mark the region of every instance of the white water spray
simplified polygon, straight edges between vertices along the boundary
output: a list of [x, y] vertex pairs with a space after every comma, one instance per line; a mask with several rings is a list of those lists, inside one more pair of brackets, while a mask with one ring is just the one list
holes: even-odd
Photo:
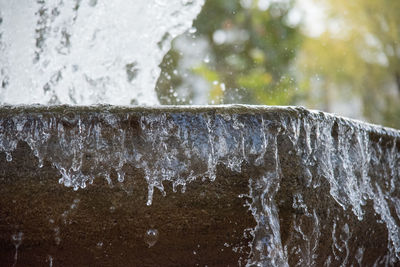
[[163, 57], [170, 47], [172, 39], [190, 28], [194, 19], [200, 11], [205, 0], [167, 0], [125, 1], [121, 0], [109, 1], [100, 0], [74, 1], [53, 0], [49, 1], [14, 1], [0, 0], [0, 104], [71, 104], [86, 105], [106, 103], [117, 105], [145, 104], [143, 105], [159, 104], [154, 88], [160, 72], [159, 65]]

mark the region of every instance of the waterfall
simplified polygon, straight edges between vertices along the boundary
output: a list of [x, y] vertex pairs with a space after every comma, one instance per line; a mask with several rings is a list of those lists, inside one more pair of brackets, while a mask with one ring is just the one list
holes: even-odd
[[[183, 193], [192, 182], [207, 182], [222, 179], [218, 169], [221, 165], [228, 170], [248, 176], [248, 193], [237, 196], [244, 199], [256, 223], [255, 227], [247, 230], [251, 236], [249, 258], [243, 262], [249, 265], [285, 266], [297, 259], [300, 265], [341, 264], [346, 265], [355, 262], [356, 256], [360, 263], [371, 248], [359, 241], [358, 225], [369, 223], [371, 210], [387, 228], [387, 252], [373, 259], [377, 264], [398, 262], [400, 256], [399, 199], [399, 135], [398, 131], [297, 108], [274, 108], [247, 106], [160, 108], [127, 108], [104, 106], [89, 108], [75, 108], [63, 106], [50, 108], [40, 107], [3, 108], [0, 120], [0, 151], [5, 153], [7, 160], [12, 161], [14, 152], [20, 142], [26, 142], [37, 159], [39, 169], [47, 161], [58, 171], [58, 182], [74, 189], [85, 188], [96, 179], [104, 179], [111, 187], [133, 178], [125, 175], [125, 166], [131, 165], [142, 172], [147, 183], [148, 192], [147, 205], [151, 205], [155, 189], [165, 195], [164, 185], [170, 181], [174, 191], [180, 189]], [[282, 223], [283, 206], [295, 213], [289, 219], [293, 232], [282, 241], [282, 227], [289, 227], [288, 222]], [[326, 240], [329, 253], [323, 252], [322, 237], [327, 230], [333, 241]], [[250, 173], [242, 168], [253, 169]], [[288, 201], [282, 194], [290, 196]]]

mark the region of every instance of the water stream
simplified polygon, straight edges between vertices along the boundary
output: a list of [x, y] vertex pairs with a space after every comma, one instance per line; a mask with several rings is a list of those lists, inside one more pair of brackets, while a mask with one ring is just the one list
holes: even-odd
[[178, 0], [118, 1], [78, 0], [68, 1], [58, 0], [46, 1], [36, 0], [11, 1], [1, 0], [0, 5], [0, 104], [71, 104], [86, 105], [106, 103], [116, 105], [144, 104], [149, 105], [159, 104], [154, 89], [160, 70], [158, 66], [170, 47], [172, 39], [190, 28], [193, 20], [201, 10], [204, 0]]
[[[216, 179], [218, 165], [240, 174], [244, 165], [262, 169], [262, 175], [249, 178], [248, 194], [239, 196], [248, 199], [247, 205], [256, 222], [256, 227], [249, 230], [252, 237], [250, 257], [242, 263], [252, 266], [288, 266], [290, 258], [297, 258], [300, 266], [316, 266], [322, 231], [332, 232], [332, 256], [323, 260], [326, 266], [364, 261], [366, 247], [357, 244], [353, 226], [343, 221], [326, 207], [327, 215], [333, 224], [321, 225], [322, 216], [301, 191], [294, 195], [291, 207], [303, 214], [302, 219], [293, 220], [294, 231], [289, 240], [297, 240], [302, 245], [288, 251], [290, 241], [282, 241], [276, 198], [282, 182], [282, 153], [292, 153], [300, 162], [302, 185], [309, 190], [316, 190], [325, 184], [329, 185], [331, 197], [347, 212], [360, 221], [364, 220], [367, 203], [372, 203], [373, 210], [387, 230], [387, 253], [374, 259], [376, 265], [393, 265], [400, 260], [400, 166], [399, 135], [397, 131], [334, 117], [323, 113], [311, 112], [300, 109], [285, 109], [296, 115], [270, 118], [265, 111], [267, 107], [220, 107], [217, 112], [197, 107], [185, 107], [182, 113], [172, 109], [154, 113], [143, 110], [139, 117], [140, 137], [130, 135], [124, 126], [138, 114], [132, 110], [107, 106], [67, 113], [61, 111], [52, 113], [42, 106], [28, 108], [30, 112], [20, 112], [21, 108], [3, 105], [30, 104], [56, 105], [60, 104], [79, 105], [106, 104], [119, 105], [157, 105], [158, 101], [154, 89], [160, 71], [158, 65], [169, 48], [172, 39], [190, 28], [204, 1], [198, 0], [102, 1], [98, 0], [8, 1], [0, 0], [0, 102], [3, 114], [0, 120], [0, 150], [11, 163], [19, 141], [27, 143], [38, 160], [38, 168], [48, 161], [57, 170], [59, 183], [76, 190], [85, 188], [96, 179], [105, 179], [112, 186], [111, 174], [116, 172], [118, 182], [123, 183], [125, 179], [124, 165], [129, 164], [143, 171], [148, 187], [147, 205], [152, 205], [154, 190], [164, 193], [164, 181], [171, 181], [174, 189], [183, 191], [191, 181], [212, 181]], [[20, 244], [23, 240], [21, 232], [13, 236], [16, 263]], [[152, 229], [146, 242], [150, 248], [157, 243], [158, 231]], [[288, 149], [283, 152], [280, 143], [285, 135]], [[377, 135], [391, 137], [387, 139], [374, 140]], [[312, 225], [312, 230], [308, 232], [306, 225]], [[49, 256], [50, 266], [54, 259]]]
[[[277, 266], [288, 265], [288, 257], [300, 256], [300, 264], [316, 265], [317, 251], [322, 233], [327, 226], [318, 223], [325, 219], [319, 212], [319, 207], [308, 198], [328, 183], [331, 197], [347, 212], [346, 218], [362, 222], [369, 202], [381, 223], [385, 224], [387, 231], [387, 253], [375, 259], [377, 264], [394, 264], [400, 257], [399, 193], [400, 169], [399, 135], [397, 131], [338, 118], [322, 113], [315, 113], [300, 109], [281, 108], [282, 116], [271, 117], [266, 107], [234, 106], [220, 107], [215, 114], [214, 109], [201, 107], [174, 108], [154, 109], [127, 109], [104, 106], [99, 108], [100, 114], [94, 109], [77, 109], [68, 113], [47, 111], [42, 107], [32, 108], [26, 113], [19, 108], [9, 108], [0, 121], [0, 151], [5, 153], [10, 161], [19, 142], [27, 142], [38, 160], [39, 168], [45, 160], [58, 170], [60, 183], [75, 190], [84, 189], [96, 179], [106, 179], [111, 187], [115, 182], [110, 177], [113, 172], [117, 174], [117, 182], [123, 183], [125, 179], [124, 165], [129, 164], [143, 171], [148, 185], [147, 205], [151, 205], [155, 188], [164, 194], [165, 181], [171, 182], [174, 189], [184, 192], [187, 185], [193, 181], [215, 181], [218, 166], [224, 166], [234, 172], [240, 173], [244, 164], [264, 171], [257, 177], [249, 177], [249, 193], [240, 197], [248, 198], [248, 207], [258, 225], [249, 231], [253, 237], [251, 257], [245, 263], [251, 266], [255, 264]], [[291, 153], [292, 162], [301, 180], [298, 191], [293, 197], [291, 206], [305, 215], [302, 220], [294, 219], [295, 231], [290, 240], [300, 239], [305, 245], [296, 251], [288, 251], [281, 240], [276, 197], [282, 183], [287, 183], [282, 173], [289, 167], [281, 168], [282, 158]], [[357, 248], [357, 257], [362, 261], [364, 248], [362, 244], [357, 247], [357, 235], [352, 235], [357, 224], [343, 223], [341, 217], [328, 206], [324, 208], [332, 219], [332, 255], [346, 254], [326, 259], [326, 264], [353, 262], [354, 258], [348, 247]], [[313, 229], [310, 234], [301, 229], [311, 224]], [[129, 134], [138, 129], [129, 127], [140, 127], [140, 136]], [[139, 120], [139, 125], [125, 127], [133, 120]], [[375, 141], [377, 135], [383, 136]], [[310, 221], [303, 226], [304, 220]], [[287, 116], [288, 112], [294, 116]]]

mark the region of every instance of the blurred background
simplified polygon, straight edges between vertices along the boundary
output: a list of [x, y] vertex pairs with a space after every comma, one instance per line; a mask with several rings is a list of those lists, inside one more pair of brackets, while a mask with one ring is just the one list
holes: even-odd
[[157, 94], [162, 104], [228, 104], [232, 103], [276, 105], [301, 105], [311, 109], [317, 109], [400, 129], [400, 1], [396, 0], [296, 0], [206, 0], [204, 7], [190, 30], [173, 41], [173, 47], [164, 58], [161, 64], [162, 72], [157, 84]]

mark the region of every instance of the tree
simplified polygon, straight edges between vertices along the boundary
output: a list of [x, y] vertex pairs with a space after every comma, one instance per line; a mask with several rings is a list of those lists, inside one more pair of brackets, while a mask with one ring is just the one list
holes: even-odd
[[[322, 35], [316, 38], [309, 38], [305, 41], [298, 62], [297, 68], [302, 71], [304, 87], [311, 88], [312, 80], [318, 77], [319, 87], [323, 92], [324, 103], [323, 108], [328, 110], [333, 103], [338, 100], [336, 95], [357, 95], [361, 97], [363, 105], [363, 113], [365, 117], [374, 122], [394, 127], [400, 127], [400, 78], [400, 2], [395, 0], [354, 0], [350, 1], [342, 0], [325, 0], [329, 18], [326, 23], [327, 29]], [[313, 98], [310, 93], [309, 99]]]
[[[296, 84], [293, 73], [289, 69], [301, 44], [302, 37], [297, 26], [289, 26], [286, 19], [288, 13], [292, 6], [292, 2], [275, 2], [268, 6], [262, 6], [261, 1], [243, 1], [208, 0], [194, 23], [196, 32], [193, 36], [194, 40], [205, 40], [207, 44], [207, 59], [191, 67], [188, 74], [199, 76], [209, 84], [209, 103], [238, 103], [283, 105], [293, 103], [296, 96]], [[175, 72], [184, 56], [175, 44], [173, 49], [167, 54], [161, 66], [163, 70], [157, 86], [159, 97], [162, 103], [167, 104], [188, 103], [193, 97], [195, 85], [187, 81], [185, 85], [188, 91], [192, 92], [182, 101], [175, 89], [185, 83], [185, 74]]]

